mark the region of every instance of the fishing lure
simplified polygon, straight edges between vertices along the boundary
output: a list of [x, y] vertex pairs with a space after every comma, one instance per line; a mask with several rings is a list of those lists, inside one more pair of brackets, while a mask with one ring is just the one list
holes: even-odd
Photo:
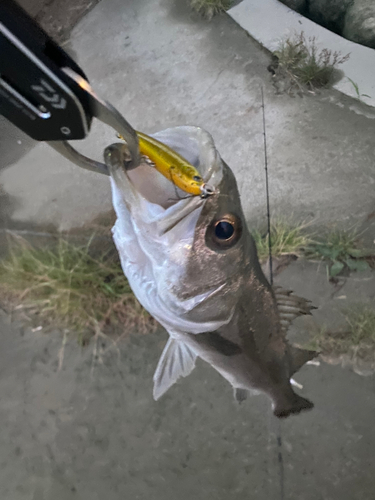
[[[154, 167], [165, 177], [183, 191], [192, 195], [198, 195], [205, 197], [212, 195], [216, 190], [204, 181], [198, 170], [179, 154], [167, 145], [139, 131], [136, 132], [139, 140], [139, 148], [140, 152], [146, 159], [147, 163]], [[119, 135], [120, 139], [125, 139]]]

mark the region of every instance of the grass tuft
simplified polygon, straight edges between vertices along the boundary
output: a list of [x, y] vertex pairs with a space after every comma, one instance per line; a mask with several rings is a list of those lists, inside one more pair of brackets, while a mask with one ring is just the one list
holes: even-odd
[[[308, 224], [301, 224], [294, 226], [283, 220], [277, 220], [271, 224], [271, 234], [272, 254], [275, 258], [282, 255], [293, 254], [297, 256], [302, 255], [303, 251], [312, 241], [309, 235], [307, 235], [304, 231]], [[261, 261], [267, 260], [269, 253], [269, 236], [267, 231], [262, 232], [258, 230], [251, 231], [257, 247], [258, 257]]]
[[153, 329], [156, 323], [136, 300], [122, 271], [118, 257], [112, 252], [103, 252], [98, 256], [93, 256], [90, 242], [83, 246], [75, 246], [61, 239], [55, 248], [33, 248], [24, 240], [18, 238], [11, 246], [10, 255], [0, 263], [0, 299], [14, 307], [36, 313], [43, 323], [73, 329], [81, 336], [90, 332], [94, 333], [98, 326], [104, 331], [109, 328], [123, 332], [135, 330], [144, 333]]
[[290, 81], [289, 92], [295, 90], [302, 91], [305, 89], [312, 91], [318, 88], [325, 87], [330, 84], [333, 74], [335, 68], [348, 60], [349, 54], [343, 56], [337, 51], [333, 52], [325, 48], [319, 51], [316, 44], [316, 37], [312, 37], [306, 38], [304, 32], [292, 36], [284, 39], [280, 42], [279, 47], [273, 54], [277, 60], [274, 72], [274, 77], [287, 77]]
[[191, 8], [207, 19], [210, 20], [216, 15], [223, 12], [227, 11], [232, 5], [233, 1], [231, 0], [190, 0], [190, 4]]
[[[271, 226], [272, 256], [277, 257], [288, 255], [299, 257], [304, 257], [308, 259], [325, 261], [327, 266], [327, 275], [331, 279], [340, 274], [347, 274], [352, 271], [365, 271], [375, 268], [375, 259], [372, 251], [360, 247], [360, 235], [354, 230], [334, 230], [318, 238], [312, 233], [305, 231], [309, 224], [302, 223], [296, 226], [282, 219], [278, 219]], [[259, 261], [264, 261], [268, 259], [269, 251], [269, 237], [267, 231], [252, 230], [252, 232], [257, 248]]]
[[366, 304], [356, 304], [343, 311], [346, 322], [346, 326], [338, 331], [330, 331], [323, 327], [313, 338], [309, 346], [322, 352], [322, 354], [331, 355], [337, 355], [348, 354], [353, 360], [360, 359], [374, 361], [375, 343], [375, 312], [374, 308]]

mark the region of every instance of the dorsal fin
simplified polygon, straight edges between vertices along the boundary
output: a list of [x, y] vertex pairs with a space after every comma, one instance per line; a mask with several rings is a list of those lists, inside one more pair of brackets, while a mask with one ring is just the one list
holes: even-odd
[[154, 386], [153, 395], [155, 400], [159, 399], [180, 377], [186, 377], [191, 373], [195, 366], [196, 354], [185, 344], [170, 337], [161, 356], [153, 378], [154, 382]]
[[297, 317], [302, 315], [311, 314], [311, 310], [317, 308], [312, 305], [310, 301], [301, 297], [294, 295], [292, 291], [285, 289], [279, 286], [274, 286], [273, 288], [275, 295], [279, 312], [280, 320], [282, 326], [282, 330], [286, 333], [292, 321]]
[[295, 373], [307, 362], [316, 357], [319, 353], [315, 351], [302, 349], [288, 344], [289, 363], [290, 369], [290, 377]]

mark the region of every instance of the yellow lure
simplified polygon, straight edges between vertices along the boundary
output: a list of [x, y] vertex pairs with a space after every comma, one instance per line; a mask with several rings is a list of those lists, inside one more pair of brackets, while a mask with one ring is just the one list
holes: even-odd
[[183, 191], [192, 195], [200, 195], [205, 197], [214, 193], [214, 189], [205, 183], [201, 175], [198, 170], [180, 155], [168, 146], [161, 142], [143, 133], [136, 131], [139, 141], [139, 148], [141, 155], [146, 156], [153, 166], [164, 176], [172, 182]]

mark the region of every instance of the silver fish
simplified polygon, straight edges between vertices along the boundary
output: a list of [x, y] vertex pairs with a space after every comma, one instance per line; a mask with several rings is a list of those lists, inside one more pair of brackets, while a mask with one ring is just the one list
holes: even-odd
[[125, 144], [115, 144], [106, 148], [104, 156], [111, 175], [113, 202], [117, 217], [113, 235], [124, 272], [138, 300], [168, 332], [170, 337], [161, 356], [154, 377], [154, 398], [158, 399], [177, 380], [190, 374], [198, 357], [207, 362], [233, 386], [237, 400], [242, 401], [249, 392], [263, 392], [271, 399], [275, 416], [282, 417], [312, 408], [313, 404], [293, 391], [290, 381], [293, 374], [317, 353], [290, 346], [286, 339], [286, 332], [291, 321], [300, 314], [310, 314], [312, 307], [309, 302], [281, 288], [272, 288], [261, 270], [254, 241], [246, 225], [235, 178], [229, 167], [222, 161], [209, 134], [198, 127], [178, 127], [155, 134], [156, 138], [176, 150], [202, 173], [204, 180], [215, 187], [216, 193], [205, 199], [195, 196], [179, 200], [175, 186], [148, 165], [143, 163], [133, 170], [126, 171], [126, 164], [129, 154]]

